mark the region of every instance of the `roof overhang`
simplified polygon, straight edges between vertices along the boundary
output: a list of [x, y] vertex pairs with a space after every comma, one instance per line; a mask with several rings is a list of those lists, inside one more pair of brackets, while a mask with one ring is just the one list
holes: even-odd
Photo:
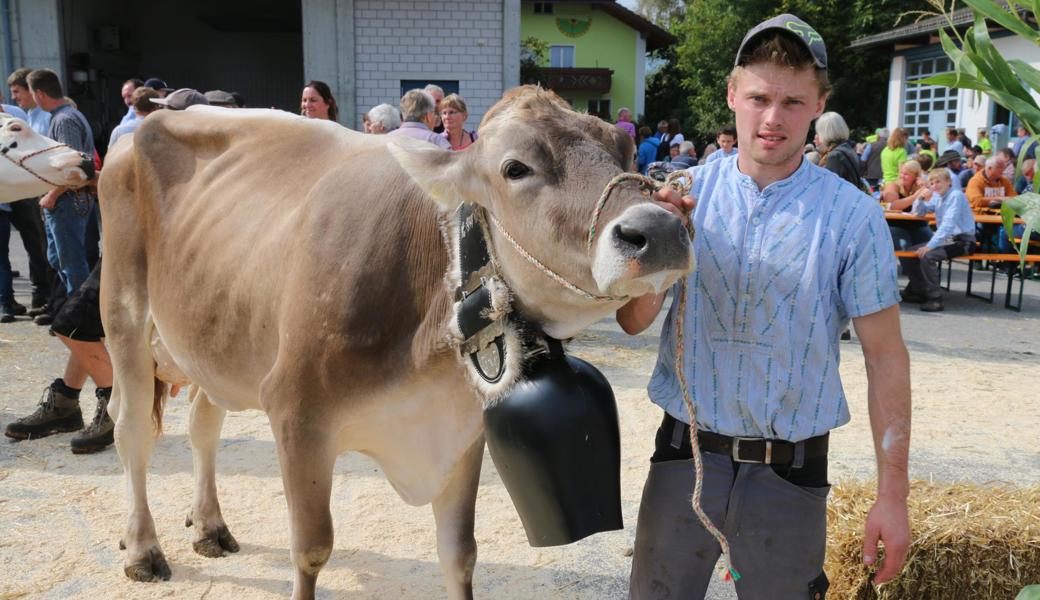
[[678, 38], [666, 30], [660, 27], [644, 17], [613, 0], [555, 0], [555, 4], [587, 4], [608, 14], [637, 31], [646, 39], [646, 51], [654, 51], [666, 48], [677, 43]]
[[[958, 29], [963, 29], [971, 26], [974, 21], [974, 15], [971, 9], [966, 7], [955, 10], [950, 16], [949, 20], [943, 15], [924, 18], [916, 22], [884, 32], [859, 38], [850, 43], [850, 48], [868, 49], [882, 46], [903, 45], [914, 46], [937, 43], [933, 36], [937, 36], [940, 29], [948, 28], [951, 24]], [[1027, 19], [1029, 15], [1023, 8], [1018, 8], [1019, 15]], [[1004, 30], [990, 21], [991, 25], [990, 29]]]

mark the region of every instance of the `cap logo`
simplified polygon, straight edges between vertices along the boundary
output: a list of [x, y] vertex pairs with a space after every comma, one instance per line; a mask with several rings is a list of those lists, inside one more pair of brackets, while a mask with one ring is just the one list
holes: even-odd
[[787, 29], [801, 37], [805, 42], [806, 44], [811, 45], [816, 42], [823, 43], [823, 38], [811, 27], [804, 23], [793, 21], [788, 21], [785, 25]]

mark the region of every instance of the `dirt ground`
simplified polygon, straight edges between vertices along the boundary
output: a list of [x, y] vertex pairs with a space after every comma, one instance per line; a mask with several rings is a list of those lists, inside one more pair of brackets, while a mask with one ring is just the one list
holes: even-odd
[[[225, 518], [242, 547], [241, 553], [211, 560], [192, 553], [190, 530], [183, 526], [192, 491], [191, 455], [186, 433], [187, 405], [184, 392], [169, 403], [165, 431], [153, 458], [148, 492], [161, 543], [174, 573], [171, 582], [135, 585], [124, 578], [117, 542], [126, 521], [123, 476], [114, 448], [93, 456], [73, 456], [67, 448], [71, 433], [28, 442], [0, 441], [0, 590], [0, 598], [285, 598], [291, 594], [287, 515], [272, 437], [263, 413], [253, 412], [228, 415], [219, 452], [218, 482]], [[912, 354], [914, 411], [911, 476], [919, 479], [988, 481], [1001, 480], [1023, 485], [1040, 481], [1040, 454], [1035, 450], [1040, 412], [1034, 389], [1040, 373], [1040, 357], [1029, 352], [999, 352], [999, 339], [991, 339], [993, 328], [1035, 343], [1040, 337], [1040, 324], [1031, 314], [1006, 315], [1000, 310], [976, 321], [979, 333], [963, 333], [976, 347], [938, 344], [958, 317], [932, 321], [908, 312], [904, 324]], [[625, 598], [638, 503], [660, 414], [646, 399], [645, 388], [657, 351], [656, 329], [638, 337], [627, 337], [606, 320], [577, 339], [570, 350], [601, 368], [615, 387], [621, 420], [624, 531], [600, 534], [564, 548], [529, 548], [520, 523], [489, 457], [485, 456], [477, 504], [476, 534], [479, 550], [474, 593], [482, 598]], [[429, 507], [410, 507], [400, 500], [372, 461], [357, 455], [344, 455], [337, 464], [332, 505], [336, 531], [335, 551], [319, 580], [319, 598], [439, 598], [445, 594], [436, 554], [432, 514]], [[0, 327], [0, 427], [33, 409], [45, 385], [61, 373], [64, 354], [59, 343], [26, 320]], [[874, 466], [866, 408], [866, 381], [858, 342], [843, 342], [841, 370], [854, 421], [833, 433], [831, 479], [872, 478]], [[84, 390], [84, 413], [93, 412], [93, 389]], [[730, 598], [731, 592], [719, 583], [709, 596]], [[1040, 304], [1031, 296], [1033, 314]]]

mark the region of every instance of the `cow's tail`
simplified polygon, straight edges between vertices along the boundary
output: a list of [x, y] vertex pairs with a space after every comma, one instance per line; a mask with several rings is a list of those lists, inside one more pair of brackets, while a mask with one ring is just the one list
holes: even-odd
[[166, 402], [169, 395], [169, 389], [168, 385], [157, 377], [154, 377], [154, 389], [152, 413], [152, 417], [157, 437], [162, 434], [163, 415]]

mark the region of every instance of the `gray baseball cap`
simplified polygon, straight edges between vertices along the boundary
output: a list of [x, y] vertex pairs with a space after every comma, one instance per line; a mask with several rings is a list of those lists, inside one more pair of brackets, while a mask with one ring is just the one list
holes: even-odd
[[181, 88], [169, 94], [163, 98], [154, 98], [150, 99], [151, 102], [162, 105], [171, 110], [184, 110], [193, 105], [209, 105], [209, 102], [204, 95], [196, 90], [189, 88]]
[[773, 30], [779, 30], [787, 32], [800, 41], [810, 53], [817, 68], [827, 70], [827, 52], [822, 36], [808, 24], [796, 16], [785, 13], [759, 23], [746, 34], [738, 50], [735, 61], [735, 65], [740, 65], [743, 56], [750, 43], [762, 33]]

